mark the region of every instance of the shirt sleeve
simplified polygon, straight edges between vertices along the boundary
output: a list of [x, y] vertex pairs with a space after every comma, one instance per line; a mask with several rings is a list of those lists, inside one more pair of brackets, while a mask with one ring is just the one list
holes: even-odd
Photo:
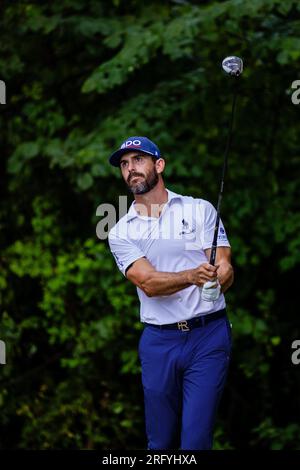
[[145, 256], [145, 254], [141, 251], [139, 247], [132, 242], [132, 241], [115, 234], [116, 233], [110, 233], [108, 239], [111, 252], [115, 259], [117, 265], [120, 270], [125, 277], [127, 268], [135, 261]]
[[[217, 213], [216, 209], [214, 207], [211, 203], [207, 201], [203, 201], [204, 203], [204, 207], [203, 230], [203, 250], [211, 248], [213, 240], [214, 235], [214, 231]], [[230, 244], [228, 240], [224, 226], [221, 219], [220, 219], [218, 235], [217, 242], [217, 246], [230, 247]]]

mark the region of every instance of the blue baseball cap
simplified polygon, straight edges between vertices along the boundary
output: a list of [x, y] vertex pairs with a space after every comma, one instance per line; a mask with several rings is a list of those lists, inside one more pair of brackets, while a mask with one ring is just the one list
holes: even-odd
[[136, 136], [127, 138], [121, 145], [120, 148], [111, 155], [109, 159], [110, 164], [118, 168], [120, 164], [120, 159], [123, 154], [136, 150], [140, 151], [149, 155], [151, 155], [159, 159], [161, 155], [160, 151], [156, 144], [154, 144], [151, 140], [146, 137]]

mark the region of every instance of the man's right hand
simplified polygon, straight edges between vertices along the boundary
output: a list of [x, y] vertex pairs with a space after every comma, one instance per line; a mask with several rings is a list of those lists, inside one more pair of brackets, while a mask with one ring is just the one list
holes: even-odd
[[204, 263], [195, 268], [191, 270], [190, 271], [190, 283], [198, 286], [201, 287], [208, 281], [213, 281], [217, 279], [217, 272], [218, 266], [214, 266], [208, 263]]

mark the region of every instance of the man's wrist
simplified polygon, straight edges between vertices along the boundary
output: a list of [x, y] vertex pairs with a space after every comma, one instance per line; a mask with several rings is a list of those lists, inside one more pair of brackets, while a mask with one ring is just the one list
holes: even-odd
[[187, 278], [187, 282], [192, 285], [195, 284], [194, 279], [194, 274], [195, 270], [194, 269], [190, 269], [186, 271]]

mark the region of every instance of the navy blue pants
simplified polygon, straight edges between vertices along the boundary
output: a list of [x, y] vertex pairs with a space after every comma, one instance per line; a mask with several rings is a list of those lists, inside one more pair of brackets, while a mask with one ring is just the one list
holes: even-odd
[[217, 408], [225, 384], [231, 349], [231, 327], [226, 316], [189, 331], [160, 329], [150, 326], [145, 327], [141, 336], [139, 344], [139, 354], [142, 367], [142, 380], [144, 391], [146, 429], [148, 443], [148, 449], [176, 449], [197, 450], [207, 450], [212, 448], [213, 436], [213, 430]]

